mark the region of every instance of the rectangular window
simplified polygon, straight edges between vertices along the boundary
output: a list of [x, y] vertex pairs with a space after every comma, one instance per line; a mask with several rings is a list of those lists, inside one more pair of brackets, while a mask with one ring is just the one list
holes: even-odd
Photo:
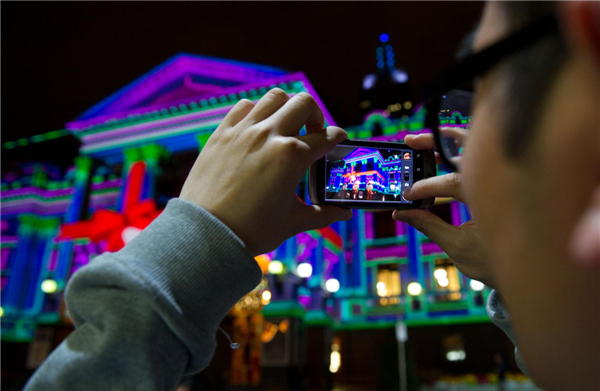
[[449, 258], [439, 258], [435, 260], [435, 266], [433, 274], [433, 281], [435, 281], [435, 289], [439, 292], [447, 292], [447, 295], [437, 295], [438, 299], [444, 300], [458, 300], [461, 298], [460, 287], [460, 277], [458, 271]]
[[381, 297], [398, 296], [401, 294], [401, 282], [399, 269], [398, 264], [382, 264], [378, 265], [377, 272], [377, 278], [376, 287], [377, 295]]

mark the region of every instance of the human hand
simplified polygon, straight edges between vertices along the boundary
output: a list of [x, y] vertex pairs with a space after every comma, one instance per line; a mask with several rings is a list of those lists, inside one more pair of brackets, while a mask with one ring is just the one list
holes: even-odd
[[[493, 288], [495, 284], [490, 257], [479, 228], [473, 219], [457, 227], [446, 222], [431, 212], [420, 209], [395, 210], [392, 215], [395, 220], [406, 222], [427, 236], [448, 254], [458, 269], [468, 277], [480, 281]], [[403, 196], [408, 200], [417, 200], [432, 197], [452, 197], [459, 201], [464, 203], [460, 173], [451, 173], [444, 175], [420, 180], [404, 191]], [[407, 135], [404, 143], [416, 150], [436, 149], [433, 134]], [[440, 163], [440, 157], [436, 152], [436, 161]]]
[[[325, 227], [337, 221], [351, 219], [352, 210], [329, 206], [305, 205], [296, 194], [296, 188], [309, 166], [347, 138], [347, 134], [343, 129], [331, 126], [324, 130], [324, 114], [310, 94], [300, 93], [291, 98], [282, 90], [277, 88], [270, 91], [255, 105], [250, 100], [242, 100], [235, 105], [209, 139], [197, 159], [182, 189], [180, 198], [196, 203], [222, 221], [242, 240], [253, 256], [276, 249], [287, 238], [303, 231]], [[307, 134], [299, 137], [301, 126], [306, 126]]]

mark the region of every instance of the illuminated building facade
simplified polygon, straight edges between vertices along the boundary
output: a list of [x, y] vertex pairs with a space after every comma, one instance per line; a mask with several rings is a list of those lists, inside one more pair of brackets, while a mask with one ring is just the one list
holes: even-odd
[[[355, 217], [340, 230], [344, 239], [346, 256], [334, 269], [332, 277], [339, 279], [341, 288], [335, 295], [334, 319], [339, 319], [333, 326], [343, 329], [391, 326], [402, 318], [408, 326], [419, 325], [482, 322], [488, 321], [484, 305], [489, 290], [480, 283], [469, 279], [460, 273], [452, 264], [447, 255], [424, 235], [406, 224], [392, 220], [389, 211], [384, 212], [360, 210], [355, 212]], [[417, 107], [414, 115], [408, 118], [392, 119], [385, 111], [376, 111], [369, 114], [362, 125], [347, 129], [351, 138], [367, 139], [379, 141], [402, 141], [405, 135], [428, 132], [424, 127], [424, 111]], [[431, 211], [450, 223], [459, 225], [471, 219], [467, 206], [452, 199], [438, 199]], [[442, 121], [449, 126], [467, 126], [471, 120], [456, 112]], [[373, 136], [373, 129], [382, 129], [381, 135]], [[439, 174], [444, 172], [443, 166], [438, 166]]]
[[[174, 57], [86, 111], [62, 130], [3, 144], [4, 149], [18, 148], [71, 133], [82, 141], [80, 155], [66, 173], [42, 163], [26, 165], [2, 176], [2, 271], [1, 277], [2, 339], [30, 342], [38, 325], [69, 321], [61, 295], [70, 276], [101, 252], [117, 250], [128, 242], [156, 216], [169, 198], [178, 195], [183, 179], [172, 175], [173, 161], [181, 162], [181, 171], [186, 173], [194, 159], [230, 108], [241, 99], [259, 100], [270, 88], [279, 87], [291, 95], [301, 92], [311, 93], [323, 110], [327, 124], [336, 124], [305, 75], [266, 66], [182, 54]], [[405, 224], [391, 220], [391, 213], [357, 210], [350, 221], [337, 223], [323, 229], [302, 233], [288, 240], [276, 250], [257, 259], [267, 274], [258, 291], [240, 301], [232, 311], [236, 314], [261, 314], [273, 325], [276, 319], [280, 330], [297, 330], [298, 323], [341, 329], [389, 327], [401, 318], [409, 325], [461, 323], [487, 321], [484, 304], [488, 289], [460, 274], [440, 249], [423, 235]], [[385, 111], [371, 111], [362, 125], [347, 129], [351, 138], [401, 142], [405, 134], [423, 132], [424, 112], [417, 108], [411, 117], [392, 118]], [[440, 200], [432, 211], [457, 226], [469, 219], [469, 211], [464, 205], [452, 200]], [[443, 120], [464, 127], [470, 120], [455, 113]], [[307, 186], [304, 181], [298, 188], [299, 195], [307, 200]], [[266, 354], [263, 363], [273, 358]], [[263, 323], [253, 318], [253, 325]]]

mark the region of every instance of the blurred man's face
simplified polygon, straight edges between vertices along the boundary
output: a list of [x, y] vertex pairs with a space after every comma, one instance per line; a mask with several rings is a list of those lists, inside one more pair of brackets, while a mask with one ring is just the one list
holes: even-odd
[[[514, 177], [518, 168], [511, 165], [502, 154], [502, 110], [500, 105], [505, 104], [501, 76], [496, 68], [485, 75], [478, 87], [474, 104], [472, 128], [461, 167], [466, 194], [475, 217], [493, 245], [502, 240], [500, 232], [508, 232], [508, 227], [513, 226], [519, 200], [523, 195], [518, 193]], [[494, 3], [488, 3], [473, 44], [474, 53], [502, 39], [507, 32], [502, 13]]]
[[[528, 346], [543, 346], [544, 341], [533, 341], [541, 333], [525, 329], [536, 324], [523, 319], [531, 319], [531, 311], [544, 320], [553, 335], [569, 334], [568, 324], [549, 320], [556, 317], [557, 308], [562, 308], [566, 319], [586, 319], [585, 309], [574, 304], [583, 302], [581, 298], [598, 293], [593, 291], [586, 294], [583, 287], [598, 286], [590, 279], [597, 278], [573, 266], [569, 246], [574, 227], [587, 206], [597, 181], [597, 159], [600, 142], [598, 123], [597, 69], [592, 66], [593, 62], [576, 55], [570, 55], [549, 88], [545, 101], [540, 104], [542, 112], [522, 157], [518, 159], [510, 158], [505, 154], [505, 141], [503, 137], [511, 121], [509, 106], [519, 103], [520, 96], [509, 96], [504, 89], [508, 76], [502, 62], [484, 76], [476, 96], [473, 125], [461, 167], [465, 193], [474, 217], [491, 249], [499, 290], [506, 293], [507, 302], [528, 302], [524, 306], [514, 309], [513, 314], [528, 338], [523, 344], [525, 353]], [[506, 20], [502, 4], [492, 2], [487, 4], [473, 47], [474, 53], [502, 39], [508, 34]], [[540, 357], [543, 361], [552, 357]]]
[[[598, 134], [593, 132], [590, 140], [590, 125], [597, 130], [597, 123], [588, 123], [589, 113], [597, 112], [597, 97], [586, 95], [590, 83], [598, 82], [577, 74], [578, 65], [568, 61], [551, 86], [535, 131], [521, 160], [506, 157], [503, 135], [512, 118], [504, 114], [510, 104], [518, 104], [519, 97], [510, 97], [503, 88], [507, 78], [501, 63], [485, 75], [476, 94], [473, 125], [461, 170], [466, 194], [475, 215], [494, 251], [502, 260], [496, 263], [506, 265], [509, 259], [527, 258], [535, 255], [552, 258], [567, 257], [568, 240], [576, 220], [589, 202], [589, 196], [594, 188], [596, 174], [590, 161], [585, 157], [597, 155]], [[496, 2], [488, 2], [473, 45], [473, 51], [477, 52], [503, 38], [509, 33], [502, 5]]]

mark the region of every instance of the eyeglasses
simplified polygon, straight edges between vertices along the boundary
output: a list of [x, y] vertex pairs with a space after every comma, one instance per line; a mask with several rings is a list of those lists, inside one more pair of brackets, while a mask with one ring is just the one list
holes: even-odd
[[558, 22], [555, 15], [548, 15], [539, 19], [497, 43], [477, 53], [468, 56], [438, 77], [425, 91], [426, 98], [424, 105], [426, 110], [425, 127], [431, 129], [434, 135], [438, 151], [446, 165], [454, 171], [458, 169], [470, 131], [472, 117], [471, 111], [474, 94], [474, 84], [477, 79], [482, 76], [502, 60], [511, 55], [536, 43], [547, 35], [558, 31]]

